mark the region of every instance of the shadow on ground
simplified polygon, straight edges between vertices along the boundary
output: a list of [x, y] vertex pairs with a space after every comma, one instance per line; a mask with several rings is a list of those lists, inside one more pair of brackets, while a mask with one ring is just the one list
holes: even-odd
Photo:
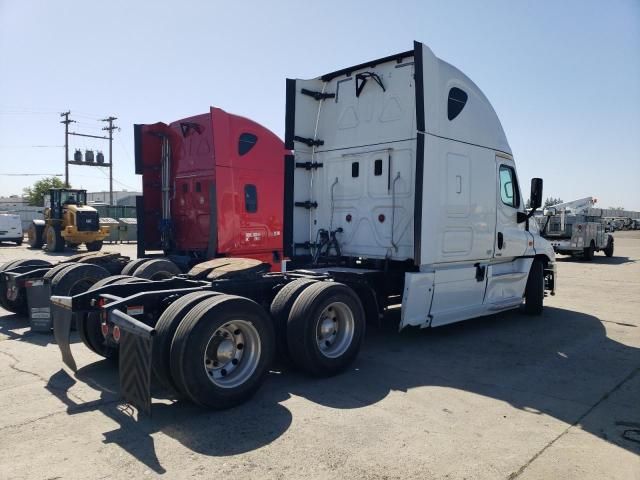
[[[4, 335], [11, 340], [27, 342], [36, 345], [44, 347], [55, 342], [52, 332], [35, 332], [28, 329], [29, 325], [29, 320], [23, 316], [7, 312], [0, 319], [0, 335]], [[71, 343], [76, 343], [80, 341], [76, 333], [71, 335]]]
[[[410, 330], [397, 334], [397, 312], [391, 313], [385, 327], [369, 329], [362, 352], [350, 371], [331, 379], [313, 379], [285, 369], [270, 374], [264, 386], [252, 400], [236, 408], [219, 412], [202, 410], [186, 402], [154, 403], [152, 418], [141, 417], [137, 420], [119, 402], [117, 392], [118, 372], [107, 360], [81, 368], [76, 375], [78, 381], [87, 382], [102, 392], [97, 402], [80, 403], [69, 394], [69, 389], [76, 381], [62, 370], [51, 377], [47, 388], [68, 406], [68, 414], [74, 414], [97, 409], [119, 424], [119, 429], [104, 433], [104, 442], [117, 444], [157, 473], [165, 471], [157, 457], [151, 433], [161, 432], [174, 438], [190, 449], [204, 455], [224, 456], [250, 451], [272, 442], [284, 433], [292, 423], [291, 412], [281, 404], [293, 394], [325, 406], [340, 409], [360, 408], [382, 401], [392, 390], [405, 392], [418, 387], [450, 387], [500, 400], [531, 413], [548, 414], [572, 426], [579, 423], [582, 429], [626, 449], [640, 452], [640, 444], [622, 437], [624, 425], [639, 424], [640, 413], [635, 411], [635, 418], [615, 418], [619, 434], [606, 436], [601, 425], [587, 415], [625, 382], [640, 372], [640, 350], [608, 339], [601, 320], [593, 316], [561, 309], [547, 307], [541, 317], [528, 317], [516, 312], [505, 313], [430, 330]], [[423, 405], [441, 411], [446, 405]]]
[[620, 256], [607, 257], [603, 255], [596, 254], [592, 261], [586, 261], [582, 256], [558, 255], [556, 257], [556, 261], [563, 262], [574, 262], [589, 263], [602, 264], [617, 265], [631, 263], [636, 263], [636, 260], [632, 259], [628, 257]]

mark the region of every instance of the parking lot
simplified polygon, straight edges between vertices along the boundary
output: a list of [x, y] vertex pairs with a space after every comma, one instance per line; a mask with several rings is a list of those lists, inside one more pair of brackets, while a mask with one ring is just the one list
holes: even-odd
[[[354, 478], [379, 479], [478, 478], [495, 479], [534, 478], [627, 479], [640, 477], [640, 232], [617, 232], [613, 259], [598, 253], [592, 263], [560, 256], [557, 296], [546, 298], [544, 315], [532, 318], [515, 311], [436, 329], [397, 332], [398, 311], [389, 312], [382, 327], [370, 326], [360, 357], [348, 372], [332, 379], [312, 379], [277, 365], [258, 394], [250, 402], [228, 411], [205, 411], [184, 402], [155, 399], [152, 418], [140, 416], [119, 401], [117, 368], [111, 362], [98, 358], [75, 339], [73, 349], [80, 368], [76, 376], [64, 369], [52, 335], [30, 333], [26, 319], [0, 311], [0, 479], [133, 478], [162, 475], [168, 478]], [[6, 245], [0, 246], [0, 262], [35, 256], [28, 248]], [[104, 247], [134, 257], [135, 244]]]

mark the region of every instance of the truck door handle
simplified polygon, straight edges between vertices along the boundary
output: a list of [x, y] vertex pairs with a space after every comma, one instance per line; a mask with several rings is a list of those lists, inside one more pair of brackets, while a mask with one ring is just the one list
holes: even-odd
[[502, 249], [503, 247], [504, 240], [502, 232], [498, 232], [497, 237], [497, 243], [498, 249]]

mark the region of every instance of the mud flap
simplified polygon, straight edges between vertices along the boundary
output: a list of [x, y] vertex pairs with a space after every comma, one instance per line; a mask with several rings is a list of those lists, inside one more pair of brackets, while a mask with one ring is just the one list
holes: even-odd
[[51, 295], [51, 288], [50, 283], [42, 279], [34, 279], [25, 281], [30, 326], [32, 331], [49, 333], [52, 327], [52, 315], [50, 299]]
[[125, 401], [138, 409], [148, 415], [151, 415], [151, 395], [150, 391], [151, 375], [152, 337], [146, 338], [124, 331], [121, 333], [119, 359], [120, 383], [121, 393]]
[[121, 329], [120, 339], [119, 364], [120, 383], [121, 393], [125, 401], [147, 415], [151, 415], [151, 367], [154, 329], [116, 309], [110, 312], [110, 321]]
[[77, 372], [77, 367], [70, 348], [70, 336], [71, 326], [73, 319], [73, 313], [71, 307], [72, 297], [53, 296], [51, 299], [51, 312], [53, 319], [54, 338], [61, 352], [63, 361], [72, 371]]

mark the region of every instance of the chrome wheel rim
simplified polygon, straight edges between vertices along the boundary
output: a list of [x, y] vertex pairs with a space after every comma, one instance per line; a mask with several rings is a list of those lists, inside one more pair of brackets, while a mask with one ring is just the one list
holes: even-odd
[[321, 354], [328, 358], [337, 358], [344, 354], [352, 343], [355, 327], [354, 315], [350, 308], [344, 303], [340, 302], [332, 302], [321, 313], [316, 324], [316, 344]]
[[244, 320], [232, 320], [219, 327], [208, 340], [204, 356], [204, 368], [210, 381], [215, 385], [222, 388], [235, 388], [246, 382], [254, 373], [258, 365], [261, 354], [261, 345], [259, 333], [253, 324]]

